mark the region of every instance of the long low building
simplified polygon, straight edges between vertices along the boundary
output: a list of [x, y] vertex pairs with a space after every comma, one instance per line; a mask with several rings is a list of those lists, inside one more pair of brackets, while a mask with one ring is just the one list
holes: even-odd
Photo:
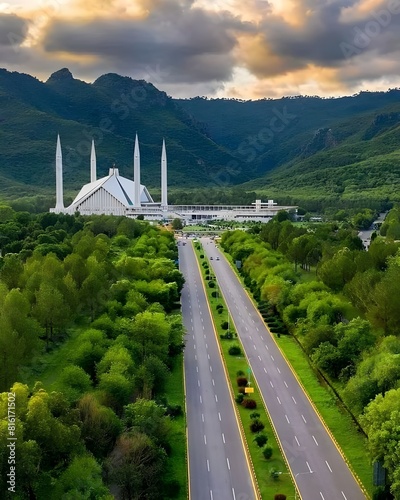
[[84, 185], [70, 205], [65, 208], [63, 198], [63, 173], [62, 154], [60, 136], [57, 137], [56, 156], [56, 207], [49, 210], [52, 212], [72, 214], [78, 212], [84, 215], [115, 215], [135, 218], [141, 216], [148, 220], [171, 220], [179, 217], [187, 224], [218, 220], [245, 222], [250, 221], [267, 222], [280, 210], [296, 211], [297, 207], [293, 206], [278, 206], [272, 199], [265, 203], [257, 199], [251, 206], [231, 205], [169, 205], [167, 189], [167, 157], [165, 143], [163, 140], [161, 156], [161, 203], [154, 202], [147, 188], [140, 183], [140, 152], [137, 134], [135, 138], [133, 167], [134, 175], [134, 181], [119, 175], [119, 170], [114, 166], [110, 168], [107, 176], [97, 179], [96, 155], [94, 141], [92, 147], [90, 161], [90, 183]]

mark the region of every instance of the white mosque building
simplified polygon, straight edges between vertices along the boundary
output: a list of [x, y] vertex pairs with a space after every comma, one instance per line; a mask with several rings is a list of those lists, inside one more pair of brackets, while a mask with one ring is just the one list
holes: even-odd
[[107, 176], [97, 179], [96, 155], [94, 141], [92, 143], [90, 162], [90, 182], [82, 187], [70, 206], [65, 207], [63, 197], [63, 168], [61, 144], [59, 134], [57, 138], [56, 155], [56, 206], [49, 212], [72, 214], [78, 212], [83, 215], [111, 215], [124, 216], [136, 218], [141, 215], [148, 220], [170, 220], [176, 218], [184, 219], [186, 223], [211, 222], [212, 220], [253, 221], [268, 222], [279, 210], [288, 210], [298, 208], [291, 206], [279, 206], [270, 199], [266, 204], [258, 200], [250, 206], [222, 205], [169, 205], [167, 190], [167, 158], [165, 142], [163, 139], [161, 155], [161, 202], [155, 202], [146, 187], [140, 183], [140, 172], [141, 171], [139, 141], [136, 133], [134, 148], [133, 172], [134, 176], [133, 181], [119, 175], [118, 168], [111, 167]]

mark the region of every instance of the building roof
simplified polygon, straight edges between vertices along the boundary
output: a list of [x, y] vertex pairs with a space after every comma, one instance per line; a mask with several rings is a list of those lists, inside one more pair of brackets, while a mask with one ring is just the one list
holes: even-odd
[[[105, 190], [127, 208], [135, 206], [134, 205], [135, 182], [124, 177], [120, 176], [117, 168], [111, 168], [108, 176], [102, 178], [90, 183], [84, 185], [79, 192], [73, 201], [70, 207], [80, 204], [85, 201], [88, 197], [92, 195], [101, 188]], [[141, 185], [140, 193], [141, 203], [154, 203], [152, 198], [147, 189], [144, 185]]]

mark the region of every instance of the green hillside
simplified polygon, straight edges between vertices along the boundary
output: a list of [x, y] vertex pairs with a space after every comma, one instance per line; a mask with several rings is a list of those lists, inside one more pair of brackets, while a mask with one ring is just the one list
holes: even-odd
[[372, 114], [335, 124], [329, 129], [321, 130], [308, 145], [310, 150], [316, 149], [309, 156], [303, 155], [288, 163], [277, 168], [261, 178], [245, 184], [246, 188], [299, 203], [315, 200], [318, 208], [319, 203], [349, 206], [371, 206], [378, 207], [384, 202], [400, 201], [400, 104], [395, 104], [377, 114]]
[[[244, 160], [254, 179], [242, 185], [245, 190], [255, 191], [264, 198], [273, 198], [282, 203], [307, 203], [308, 207], [318, 210], [327, 205], [367, 205], [380, 206], [384, 201], [399, 200], [400, 176], [400, 90], [392, 90], [388, 92], [362, 92], [356, 96], [337, 99], [322, 99], [314, 97], [303, 97], [243, 102], [223, 99], [211, 100], [200, 98], [178, 101], [185, 109], [199, 120], [208, 121], [210, 135], [215, 140], [231, 150], [239, 160]], [[274, 116], [287, 117], [280, 121], [280, 130], [274, 132], [271, 121]]]
[[89, 180], [89, 161], [91, 138], [95, 138], [99, 176], [106, 175], [110, 166], [115, 163], [122, 175], [133, 178], [133, 143], [135, 132], [139, 134], [142, 163], [142, 180], [155, 193], [159, 192], [161, 143], [165, 136], [168, 156], [170, 199], [177, 203], [245, 202], [257, 195], [283, 203], [307, 204], [317, 210], [327, 205], [381, 205], [385, 202], [399, 200], [400, 90], [394, 89], [387, 92], [363, 92], [351, 97], [324, 99], [313, 96], [247, 101], [199, 98], [174, 100], [149, 83], [107, 73], [91, 84], [75, 79], [66, 68], [56, 72], [44, 83], [28, 75], [0, 70], [0, 198], [40, 195], [54, 195], [55, 171], [55, 145], [57, 132], [61, 134], [64, 166], [64, 189], [67, 197], [73, 197], [81, 185]]
[[[139, 134], [142, 163], [142, 181], [151, 187], [159, 185], [161, 148], [162, 138], [166, 139], [169, 162], [169, 184], [192, 186], [212, 184], [213, 171], [224, 171], [233, 159], [232, 155], [205, 135], [203, 126], [193, 119], [164, 93], [159, 91], [151, 84], [112, 74], [102, 76], [92, 84], [76, 80], [67, 69], [60, 70], [43, 83], [28, 75], [9, 72], [3, 69], [0, 73], [0, 176], [21, 184], [7, 190], [8, 195], [20, 196], [21, 185], [26, 184], [28, 192], [35, 186], [52, 188], [54, 184], [54, 164], [56, 137], [57, 131], [61, 136], [63, 151], [65, 189], [74, 191], [89, 179], [89, 164], [90, 144], [92, 137], [96, 140], [96, 146], [99, 176], [105, 175], [114, 162], [119, 167], [121, 174], [131, 178], [133, 174], [133, 143], [135, 132]], [[240, 182], [250, 179], [244, 173], [235, 180]]]

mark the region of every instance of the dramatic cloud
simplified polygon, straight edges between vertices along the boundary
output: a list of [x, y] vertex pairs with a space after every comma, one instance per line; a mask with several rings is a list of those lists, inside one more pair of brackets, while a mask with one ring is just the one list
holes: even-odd
[[[0, 5], [0, 56], [9, 68], [31, 73], [42, 78], [63, 66], [68, 66], [77, 78], [92, 80], [104, 73], [115, 72], [135, 78], [145, 78], [173, 96], [204, 95], [235, 96], [244, 98], [289, 95], [302, 93], [326, 95], [353, 93], [363, 89], [382, 89], [400, 85], [400, 0], [247, 0], [113, 0], [30, 0], [28, 11], [25, 0], [10, 0]], [[10, 42], [10, 32], [15, 34], [14, 43]]]
[[28, 22], [14, 14], [0, 14], [0, 46], [14, 46], [19, 45], [24, 42], [28, 31]]
[[164, 83], [176, 82], [189, 83], [230, 80], [234, 64], [232, 50], [237, 42], [232, 30], [244, 28], [244, 24], [228, 13], [211, 13], [198, 9], [183, 9], [176, 8], [155, 10], [144, 19], [114, 20], [100, 19], [70, 22], [58, 20], [49, 25], [43, 37], [43, 46], [48, 53], [65, 52], [82, 55], [96, 56], [103, 66], [108, 65], [116, 70], [129, 70], [139, 77], [156, 69]]

